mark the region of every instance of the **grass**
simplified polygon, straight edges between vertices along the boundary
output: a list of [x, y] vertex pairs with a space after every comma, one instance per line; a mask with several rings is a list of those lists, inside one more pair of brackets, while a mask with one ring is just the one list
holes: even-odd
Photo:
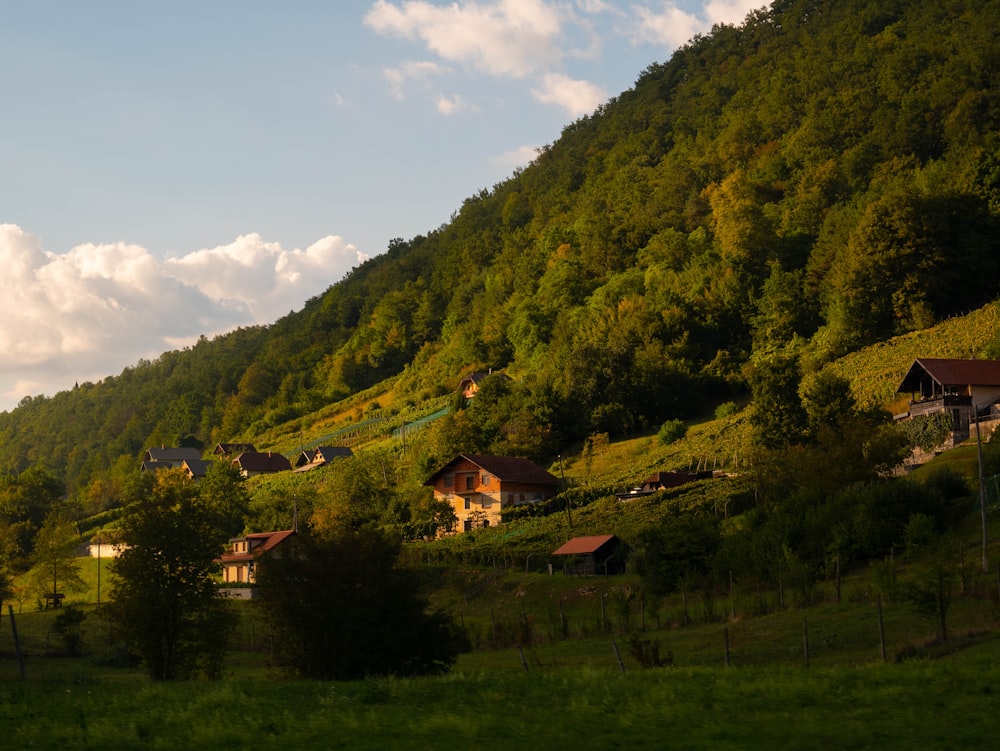
[[529, 747], [535, 749], [599, 748], [606, 749], [661, 748], [710, 749], [794, 748], [799, 749], [859, 748], [994, 749], [1000, 720], [994, 709], [1000, 678], [997, 644], [988, 642], [949, 661], [923, 661], [858, 667], [668, 668], [626, 672], [595, 668], [527, 673], [459, 671], [443, 677], [416, 679], [377, 679], [352, 683], [282, 682], [257, 679], [172, 685], [133, 684], [71, 675], [43, 682], [0, 684], [0, 720], [7, 748], [148, 749], [234, 749], [276, 741], [289, 748], [428, 749]]

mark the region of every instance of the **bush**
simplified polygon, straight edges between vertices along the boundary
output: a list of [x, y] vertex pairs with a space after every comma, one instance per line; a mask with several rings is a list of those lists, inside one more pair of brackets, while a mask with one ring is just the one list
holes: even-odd
[[658, 432], [658, 439], [661, 445], [668, 445], [686, 436], [687, 431], [687, 426], [682, 420], [676, 419], [672, 419], [663, 423]]
[[76, 657], [82, 654], [83, 646], [82, 623], [87, 616], [84, 612], [72, 606], [66, 606], [55, 619], [53, 625], [53, 631], [61, 640], [65, 654]]
[[732, 401], [729, 401], [722, 403], [717, 406], [714, 414], [716, 419], [724, 419], [733, 415], [738, 411], [737, 405]]

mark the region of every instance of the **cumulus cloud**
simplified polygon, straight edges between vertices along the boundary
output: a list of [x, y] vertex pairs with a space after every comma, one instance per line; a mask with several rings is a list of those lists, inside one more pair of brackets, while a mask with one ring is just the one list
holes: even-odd
[[540, 86], [531, 88], [531, 92], [535, 99], [543, 103], [554, 104], [561, 107], [572, 117], [578, 117], [591, 112], [608, 99], [608, 94], [604, 89], [586, 81], [572, 79], [561, 74], [551, 73], [543, 76]]
[[446, 72], [447, 68], [431, 61], [407, 61], [398, 66], [383, 68], [383, 74], [389, 84], [392, 95], [398, 99], [404, 99], [404, 87], [407, 82], [413, 80], [419, 80], [423, 81]]
[[510, 151], [505, 152], [493, 158], [491, 161], [495, 164], [511, 168], [524, 167], [530, 164], [539, 155], [539, 147], [526, 145]]
[[454, 2], [443, 7], [421, 0], [407, 0], [398, 6], [386, 0], [378, 0], [364, 17], [364, 23], [377, 33], [421, 41], [443, 59], [468, 65], [479, 71], [499, 76], [524, 77], [557, 63], [561, 55], [559, 41], [565, 12], [562, 6], [537, 0], [498, 0], [494, 2]]
[[445, 116], [449, 116], [465, 110], [474, 111], [478, 111], [477, 107], [465, 101], [461, 96], [457, 95], [450, 98], [442, 94], [437, 97], [436, 106], [438, 112]]
[[288, 250], [255, 234], [244, 235], [227, 245], [161, 261], [142, 247], [124, 243], [79, 245], [63, 255], [45, 251], [37, 238], [14, 224], [0, 225], [0, 262], [5, 270], [0, 287], [0, 409], [11, 409], [24, 395], [55, 392], [70, 387], [74, 381], [99, 380], [142, 358], [151, 358], [205, 334], [211, 336], [242, 325], [270, 323], [322, 291], [368, 257], [337, 236], [324, 237], [304, 250]]
[[635, 19], [629, 35], [635, 44], [649, 43], [675, 48], [687, 43], [695, 34], [708, 32], [715, 24], [740, 24], [752, 10], [766, 6], [759, 0], [709, 0], [699, 13], [685, 11], [674, 2], [663, 2], [655, 6], [641, 5], [632, 6]]

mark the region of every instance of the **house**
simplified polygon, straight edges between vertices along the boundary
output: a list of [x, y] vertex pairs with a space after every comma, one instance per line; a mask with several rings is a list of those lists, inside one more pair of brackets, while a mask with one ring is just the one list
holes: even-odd
[[211, 460], [197, 459], [190, 459], [182, 462], [181, 467], [187, 474], [190, 479], [196, 480], [204, 478], [207, 474], [208, 468], [211, 464]]
[[506, 374], [500, 373], [493, 373], [492, 370], [488, 372], [477, 371], [462, 379], [459, 386], [459, 390], [466, 399], [471, 399], [475, 397], [479, 390], [481, 384], [485, 379], [494, 375], [508, 380], [512, 380]]
[[305, 450], [301, 452], [295, 464], [297, 472], [309, 471], [322, 466], [338, 458], [348, 458], [353, 456], [352, 450], [348, 447], [320, 446], [314, 449]]
[[618, 499], [623, 501], [647, 496], [661, 490], [677, 487], [692, 482], [714, 477], [714, 472], [710, 470], [693, 472], [671, 471], [658, 471], [647, 477], [639, 487], [631, 488], [628, 492], [616, 495]]
[[256, 533], [231, 539], [226, 552], [217, 561], [222, 565], [222, 582], [232, 584], [252, 584], [255, 580], [256, 563], [261, 556], [281, 557], [282, 552], [278, 548], [290, 537], [296, 533], [293, 529], [273, 532]]
[[229, 459], [234, 458], [240, 454], [247, 451], [252, 452], [256, 451], [255, 446], [251, 443], [218, 443], [213, 452], [214, 455], [221, 459]]
[[564, 573], [577, 576], [594, 575], [602, 571], [606, 574], [624, 571], [624, 551], [620, 540], [613, 534], [573, 537], [551, 554], [564, 559]]
[[908, 412], [897, 416], [897, 420], [945, 412], [951, 414], [954, 439], [961, 440], [969, 436], [970, 425], [975, 423], [974, 415], [984, 419], [995, 419], [998, 413], [997, 405], [1000, 400], [1000, 360], [988, 360], [916, 358], [897, 389], [897, 393], [911, 395]]
[[147, 471], [169, 468], [180, 468], [185, 461], [201, 461], [201, 451], [192, 447], [160, 447], [148, 448], [144, 453], [142, 463], [142, 470]]
[[281, 454], [270, 452], [245, 451], [232, 460], [232, 465], [238, 468], [242, 476], [247, 478], [259, 475], [291, 470], [291, 465], [288, 459]]
[[554, 476], [528, 459], [474, 454], [460, 454], [432, 476], [423, 484], [433, 488], [435, 499], [445, 501], [451, 505], [458, 520], [458, 531], [468, 531], [501, 523], [501, 509], [523, 504], [542, 502], [556, 494], [561, 482]]

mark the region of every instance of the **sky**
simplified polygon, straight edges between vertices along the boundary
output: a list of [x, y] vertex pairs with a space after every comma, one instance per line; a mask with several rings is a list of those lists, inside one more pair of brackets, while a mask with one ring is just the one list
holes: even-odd
[[128, 0], [0, 0], [0, 410], [11, 410], [26, 396], [48, 395], [119, 373], [124, 367], [241, 326], [272, 323], [338, 281], [346, 272], [385, 250], [393, 238], [409, 239], [446, 224], [466, 198], [503, 181], [534, 158], [537, 148], [557, 141], [563, 128], [632, 86], [643, 70], [717, 23], [739, 24], [763, 0], [450, 0], [172, 0], [163, 3]]

